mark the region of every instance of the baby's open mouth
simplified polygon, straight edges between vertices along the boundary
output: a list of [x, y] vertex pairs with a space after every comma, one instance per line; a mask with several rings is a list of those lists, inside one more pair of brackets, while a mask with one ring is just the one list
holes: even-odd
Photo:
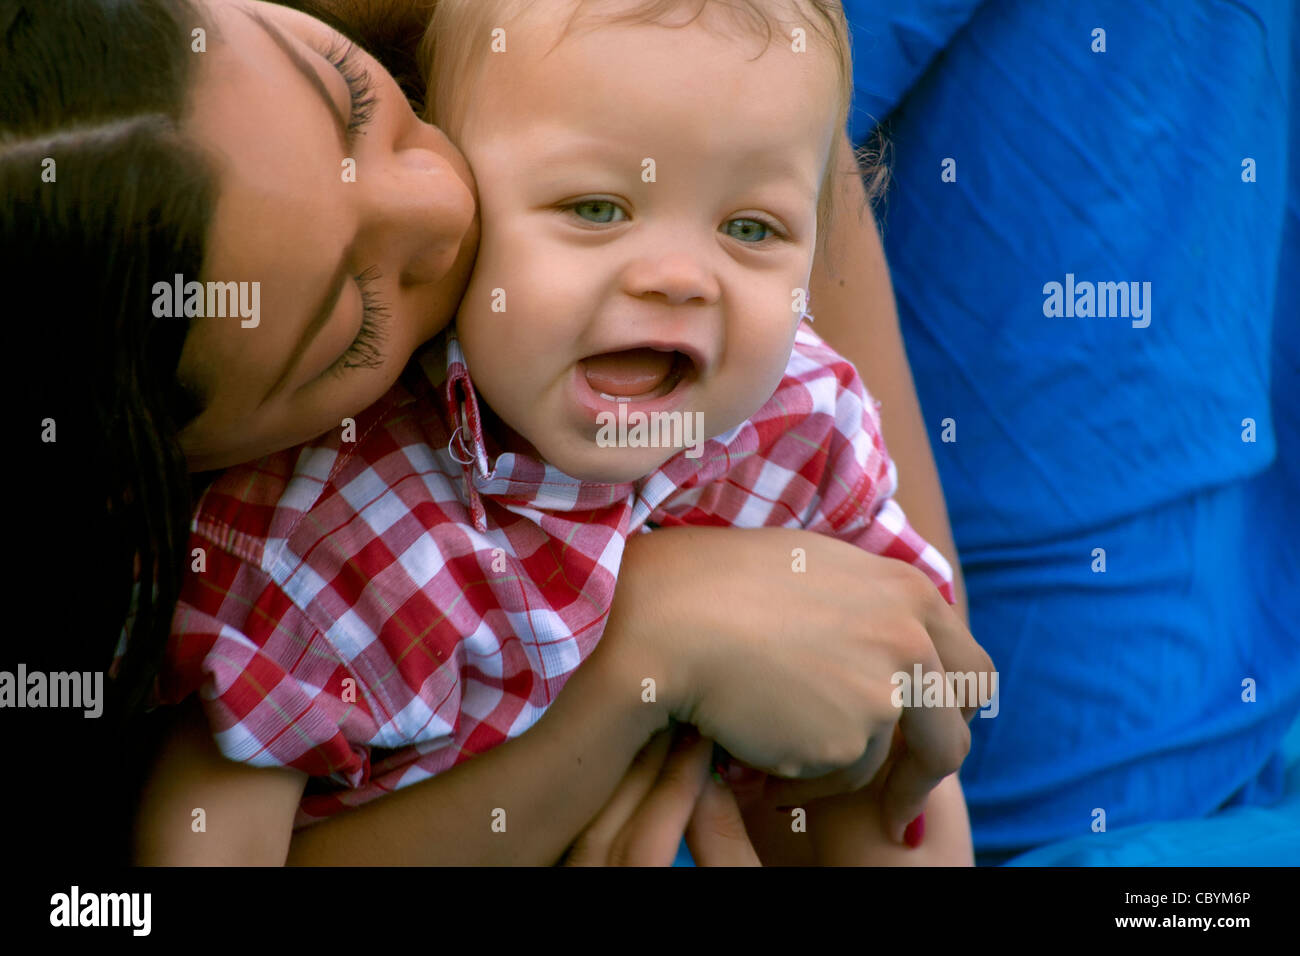
[[694, 363], [690, 357], [679, 351], [667, 351], [650, 348], [639, 348], [598, 354], [580, 362], [588, 384], [599, 396], [612, 401], [645, 401], [661, 397], [671, 392], [686, 374], [694, 370]]

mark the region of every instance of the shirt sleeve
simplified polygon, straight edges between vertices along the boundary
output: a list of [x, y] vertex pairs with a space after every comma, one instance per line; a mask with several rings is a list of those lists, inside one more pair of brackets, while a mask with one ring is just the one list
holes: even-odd
[[206, 555], [207, 567], [201, 574], [189, 575], [175, 613], [157, 693], [160, 704], [175, 704], [197, 692], [219, 749], [228, 759], [260, 767], [293, 767], [313, 777], [327, 777], [347, 787], [357, 788], [369, 780], [369, 748], [350, 742], [344, 731], [345, 723], [367, 723], [366, 695], [323, 636], [261, 572], [225, 552], [209, 548]]
[[853, 50], [854, 94], [849, 120], [849, 135], [855, 143], [862, 143], [876, 126], [902, 99], [917, 79], [975, 13], [984, 0], [912, 0], [902, 5], [895, 0], [844, 0], [844, 9], [851, 31]]
[[926, 573], [949, 603], [955, 602], [951, 568], [943, 555], [916, 532], [893, 497], [897, 484], [896, 469], [885, 448], [877, 404], [868, 395], [855, 367], [805, 328], [799, 334], [786, 374], [773, 397], [728, 442], [726, 470], [693, 487], [688, 481], [650, 517], [657, 526], [692, 524], [707, 525], [799, 527], [846, 541], [872, 553], [905, 561]]

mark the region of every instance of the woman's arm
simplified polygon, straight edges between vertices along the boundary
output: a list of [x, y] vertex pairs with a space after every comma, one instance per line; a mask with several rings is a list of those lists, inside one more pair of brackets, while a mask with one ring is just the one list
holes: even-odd
[[816, 318], [815, 330], [854, 364], [871, 394], [881, 402], [882, 425], [889, 453], [897, 464], [900, 481], [896, 497], [915, 529], [947, 558], [953, 568], [956, 607], [964, 622], [968, 620], [965, 589], [942, 491], [901, 336], [888, 268], [851, 144], [845, 136], [840, 145], [838, 188], [830, 231], [814, 264], [810, 287], [810, 307]]
[[[986, 670], [990, 663], [924, 574], [910, 566], [810, 532], [781, 529], [667, 528], [630, 540], [604, 637], [535, 726], [515, 739], [439, 775], [289, 836], [305, 778], [293, 771], [256, 769], [228, 762], [215, 749], [201, 715], [177, 728], [163, 749], [144, 795], [136, 843], [140, 863], [280, 863], [359, 864], [553, 863], [608, 801], [637, 751], [671, 716], [693, 724], [748, 764], [799, 778], [831, 773], [817, 780], [789, 781], [792, 801], [859, 789], [873, 778], [886, 756], [897, 725], [908, 740], [909, 773], [891, 777], [883, 808], [899, 830], [917, 815], [935, 783], [958, 768], [970, 745], [963, 716], [945, 708], [894, 708], [888, 675], [921, 665], [923, 669]], [[804, 548], [811, 574], [791, 574], [792, 548]], [[193, 809], [205, 809], [206, 833], [192, 832]], [[491, 828], [495, 808], [506, 810], [504, 833]]]
[[554, 864], [612, 794], [632, 760], [654, 732], [668, 726], [668, 711], [663, 703], [642, 701], [640, 674], [625, 668], [626, 657], [605, 653], [599, 644], [537, 723], [524, 734], [473, 758], [426, 782], [406, 788], [294, 835], [289, 864], [316, 864], [340, 861], [358, 865], [419, 863], [493, 865]]
[[291, 769], [262, 769], [225, 759], [217, 748], [196, 696], [176, 707], [172, 725], [156, 756], [150, 776], [142, 789], [135, 823], [133, 860], [137, 865], [196, 866], [283, 865], [287, 856], [293, 820], [306, 783], [306, 775]]
[[[442, 774], [293, 834], [292, 824], [307, 778], [296, 770], [255, 768], [227, 760], [217, 750], [202, 712], [190, 702], [164, 746], [144, 795], [137, 826], [137, 862], [148, 865], [386, 865], [553, 864], [610, 796], [639, 748], [669, 720], [664, 705], [642, 701], [639, 675], [619, 670], [623, 658], [598, 648], [573, 676], [547, 713], [527, 733]], [[206, 812], [206, 833], [192, 832], [193, 809]]]

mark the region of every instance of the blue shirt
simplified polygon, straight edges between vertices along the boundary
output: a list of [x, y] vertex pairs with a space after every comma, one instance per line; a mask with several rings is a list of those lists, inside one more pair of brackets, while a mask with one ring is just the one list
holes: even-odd
[[1300, 616], [1297, 512], [1294, 451], [1278, 452], [1277, 431], [1295, 431], [1295, 330], [1300, 324], [1300, 254], [1296, 238], [1300, 21], [1290, 0], [1036, 3], [1025, 0], [914, 0], [844, 0], [854, 38], [855, 94], [849, 134], [861, 143], [879, 121], [892, 146], [892, 184], [880, 216], [907, 348], [970, 591], [972, 629], [1001, 669], [1002, 715], [973, 723], [972, 754], [962, 772], [978, 850], [1008, 852], [1080, 833], [1103, 808], [1112, 826], [1210, 813], [1224, 804], [1270, 801], [1279, 791], [1278, 743], [1300, 706]]

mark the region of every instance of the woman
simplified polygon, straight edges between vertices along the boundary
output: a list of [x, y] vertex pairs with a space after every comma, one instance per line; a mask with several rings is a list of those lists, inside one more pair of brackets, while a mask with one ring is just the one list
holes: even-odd
[[[382, 396], [414, 348], [451, 317], [473, 249], [472, 185], [457, 153], [437, 130], [417, 121], [393, 80], [371, 59], [364, 66], [378, 81], [372, 102], [350, 97], [334, 34], [316, 20], [263, 4], [217, 1], [191, 7], [142, 1], [94, 10], [68, 32], [60, 3], [24, 5], [5, 28], [17, 99], [32, 98], [30, 113], [5, 126], [5, 194], [21, 197], [3, 233], [23, 274], [42, 274], [75, 242], [86, 248], [82, 274], [97, 275], [99, 299], [116, 305], [115, 323], [89, 322], [98, 353], [115, 360], [68, 369], [77, 393], [55, 385], [35, 395], [62, 429], [48, 478], [101, 455], [110, 464], [99, 487], [81, 472], [65, 494], [79, 503], [61, 511], [70, 534], [93, 526], [121, 546], [113, 592], [129, 595], [131, 566], [146, 570], [121, 672], [124, 706], [143, 700], [155, 671], [182, 562], [188, 497], [181, 466], [216, 468], [294, 443], [339, 423], [338, 410]], [[693, 530], [650, 535], [629, 550], [616, 604], [600, 649], [571, 681], [599, 682], [601, 668], [626, 668], [650, 654], [676, 653], [689, 668], [693, 652], [663, 638], [704, 624], [715, 642], [731, 641], [742, 659], [770, 608], [813, 599], [808, 641], [784, 656], [749, 651], [755, 666], [806, 675], [806, 687], [782, 704], [807, 732], [810, 761], [832, 738], [865, 740], [841, 775], [819, 781], [809, 797], [865, 784], [880, 766], [899, 715], [885, 696], [855, 691], [869, 677], [888, 689], [888, 675], [918, 662], [930, 669], [985, 670], [989, 664], [954, 616], [893, 565], [810, 535]], [[543, 762], [546, 746], [574, 746], [574, 728], [612, 791], [651, 728], [631, 725], [614, 740], [596, 712], [564, 707], [565, 694], [531, 732], [463, 766], [297, 835], [291, 854], [285, 822], [302, 792], [302, 776], [222, 762], [184, 723], [168, 744], [169, 787], [205, 780], [210, 805], [217, 779], [256, 774], [262, 813], [208, 860], [385, 861], [414, 845], [432, 860], [459, 800], [477, 778]], [[968, 732], [956, 712], [906, 711], [900, 726], [909, 745], [888, 781], [888, 824], [897, 833], [919, 809], [932, 786], [960, 763]], [[154, 283], [174, 277], [257, 282], [268, 333], [254, 340], [231, 318], [166, 319], [157, 315]], [[383, 346], [354, 352], [368, 294], [381, 294], [391, 309]], [[911, 505], [915, 524], [953, 558], [933, 481], [927, 505]], [[782, 569], [795, 541], [829, 570], [795, 589]], [[31, 174], [66, 141], [94, 157], [94, 168], [53, 157], [64, 178], [47, 185]], [[648, 596], [667, 587], [680, 596], [670, 627], [647, 627]], [[324, 190], [350, 158], [370, 170], [354, 191]], [[895, 370], [886, 384], [864, 363], [865, 375], [887, 403], [911, 389]], [[76, 293], [63, 288], [46, 311], [66, 321], [85, 313]], [[753, 573], [701, 586], [718, 562], [748, 563]], [[121, 598], [105, 607], [105, 626], [86, 636], [103, 639], [126, 609]], [[154, 842], [145, 826], [143, 858], [183, 859]], [[702, 701], [725, 700], [723, 680], [701, 687]], [[832, 697], [845, 703], [836, 722], [817, 704]], [[589, 807], [575, 818], [561, 849], [599, 807]], [[77, 78], [54, 81], [40, 71], [75, 67]], [[348, 137], [363, 112], [369, 125], [359, 143]], [[145, 62], [158, 89], [136, 89]], [[901, 440], [894, 445], [906, 474], [913, 456]], [[738, 750], [746, 732], [738, 726], [724, 743]], [[714, 621], [716, 605], [745, 612]], [[822, 662], [847, 657], [852, 667], [831, 669]], [[79, 659], [104, 661], [102, 645]], [[847, 176], [845, 201], [861, 186]], [[720, 702], [722, 723], [739, 719]], [[77, 430], [93, 408], [100, 421]], [[55, 354], [40, 340], [33, 354]]]

